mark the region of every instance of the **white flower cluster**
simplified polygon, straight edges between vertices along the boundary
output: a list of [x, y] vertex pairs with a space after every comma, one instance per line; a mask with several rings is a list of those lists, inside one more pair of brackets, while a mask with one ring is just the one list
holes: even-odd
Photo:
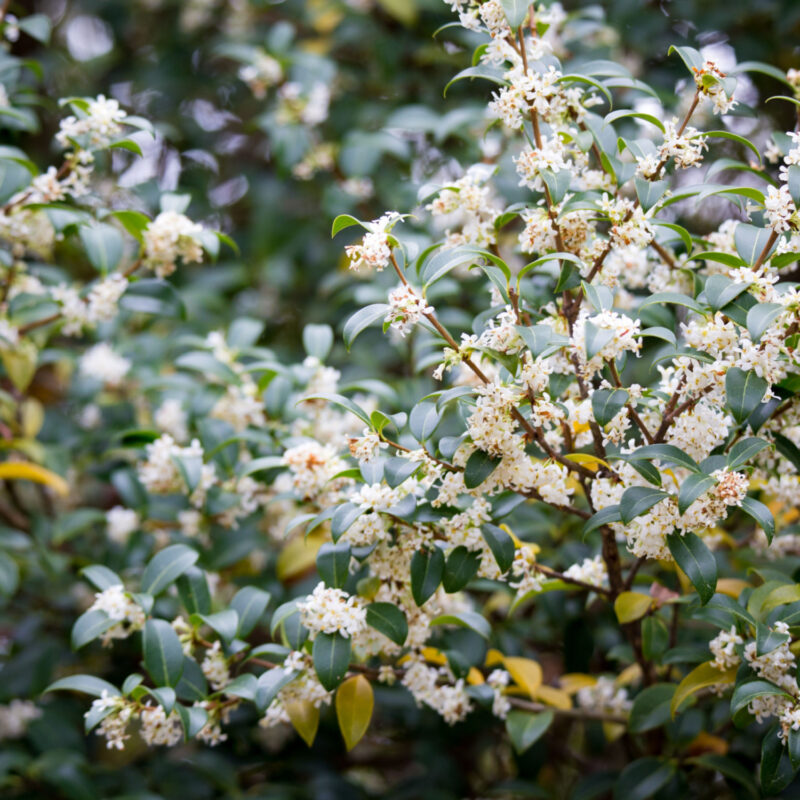
[[328, 588], [321, 581], [305, 600], [296, 604], [300, 611], [303, 624], [308, 630], [312, 639], [319, 633], [338, 633], [346, 637], [354, 637], [364, 631], [366, 624], [366, 610], [360, 598], [356, 596], [348, 596], [342, 589]]
[[391, 323], [391, 327], [402, 336], [407, 335], [423, 316], [432, 314], [434, 310], [432, 306], [427, 305], [424, 299], [418, 295], [416, 291], [407, 284], [402, 284], [389, 293], [389, 307], [387, 311], [385, 321]]
[[101, 639], [105, 646], [110, 645], [112, 639], [124, 639], [144, 626], [146, 617], [143, 609], [134, 601], [121, 584], [115, 584], [96, 594], [94, 603], [90, 606], [89, 611], [100, 611], [105, 613], [114, 624], [103, 632]]
[[202, 226], [194, 222], [184, 215], [174, 210], [165, 210], [149, 223], [143, 232], [143, 266], [153, 270], [158, 277], [163, 278], [173, 273], [176, 268], [176, 262], [180, 259], [185, 263], [200, 263], [203, 259], [203, 249], [201, 238], [203, 231]]
[[80, 117], [70, 116], [61, 121], [59, 131], [56, 136], [58, 142], [64, 149], [76, 144], [80, 148], [85, 147], [97, 149], [107, 147], [122, 131], [122, 124], [127, 116], [126, 112], [121, 108], [117, 100], [107, 98], [103, 95], [100, 95], [86, 104], [86, 109]]

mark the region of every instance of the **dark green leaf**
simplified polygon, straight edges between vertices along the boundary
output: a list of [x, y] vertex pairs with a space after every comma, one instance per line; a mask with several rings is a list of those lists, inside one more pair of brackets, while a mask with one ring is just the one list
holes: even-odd
[[674, 559], [687, 576], [695, 588], [702, 603], [707, 603], [716, 592], [717, 572], [717, 566], [713, 555], [699, 537], [692, 533], [679, 534], [675, 533], [667, 535], [667, 545]]

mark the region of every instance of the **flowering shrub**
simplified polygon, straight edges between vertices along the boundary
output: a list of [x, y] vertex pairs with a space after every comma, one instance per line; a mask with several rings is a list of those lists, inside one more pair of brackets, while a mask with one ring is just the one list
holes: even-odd
[[[128, 765], [147, 747], [175, 748], [215, 777], [217, 797], [239, 792], [223, 758], [249, 772], [249, 747], [278, 751], [292, 729], [310, 747], [327, 724], [336, 724], [347, 749], [390, 751], [389, 741], [427, 736], [438, 759], [462, 729], [508, 765], [465, 780], [459, 794], [536, 792], [573, 797], [775, 794], [790, 786], [800, 763], [800, 696], [795, 671], [800, 542], [793, 527], [800, 474], [797, 379], [800, 136], [771, 131], [750, 74], [783, 83], [787, 109], [800, 103], [799, 77], [753, 61], [729, 67], [686, 45], [672, 49], [687, 71], [682, 89], [669, 103], [619, 62], [593, 56], [605, 29], [557, 5], [448, 1], [458, 22], [438, 34], [475, 51], [447, 88], [473, 98], [489, 80], [485, 103], [447, 112], [467, 130], [463, 152], [481, 160], [461, 168], [431, 157], [414, 207], [360, 213], [375, 188], [353, 161], [371, 149], [398, 154], [381, 134], [338, 146], [323, 134], [336, 82], [277, 25], [265, 46], [226, 42], [216, 49], [264, 108], [259, 121], [296, 181], [330, 170], [339, 189], [359, 201], [332, 222], [357, 308], [341, 328], [347, 357], [327, 324], [306, 324], [298, 364], [284, 342], [268, 349], [260, 315], [232, 312], [226, 325], [209, 324], [193, 303], [192, 287], [226, 268], [202, 270], [232, 240], [188, 216], [190, 197], [171, 190], [129, 192], [120, 176], [159, 131], [115, 99], [68, 97], [56, 134], [59, 162], [41, 173], [24, 147], [2, 149], [2, 435], [11, 456], [0, 464], [0, 591], [16, 605], [0, 739], [31, 738], [39, 759], [17, 748], [7, 772], [22, 775], [18, 796], [37, 796], [39, 775], [71, 797], [99, 797], [129, 790], [111, 779], [88, 789], [81, 757], [60, 754], [76, 707], [97, 757]], [[63, 588], [74, 656], [50, 678], [24, 676], [39, 633], [17, 621], [36, 600], [54, 605], [52, 580]], [[7, 128], [30, 136], [36, 128], [23, 61], [10, 54]], [[17, 20], [0, 11], [8, 41], [20, 31], [46, 42], [51, 26], [41, 14]], [[389, 336], [387, 364], [358, 360], [374, 325]], [[361, 779], [366, 797], [384, 795], [388, 784]]]

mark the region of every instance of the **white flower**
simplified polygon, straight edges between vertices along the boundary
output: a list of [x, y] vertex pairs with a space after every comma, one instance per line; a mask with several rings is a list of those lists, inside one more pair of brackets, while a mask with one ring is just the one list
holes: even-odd
[[389, 293], [389, 308], [386, 315], [385, 321], [391, 323], [392, 328], [398, 331], [404, 337], [420, 319], [424, 315], [432, 314], [434, 309], [430, 306], [417, 294], [413, 288], [406, 284], [402, 284]]
[[158, 277], [163, 278], [175, 272], [177, 259], [181, 259], [184, 263], [201, 262], [203, 258], [203, 250], [200, 238], [203, 231], [202, 226], [194, 222], [184, 215], [173, 210], [168, 210], [160, 213], [154, 220], [149, 223], [143, 234], [144, 243], [143, 264], [154, 271]]
[[61, 121], [59, 131], [56, 136], [58, 142], [64, 149], [72, 145], [71, 140], [76, 140], [80, 146], [87, 146], [95, 148], [102, 148], [107, 146], [122, 130], [121, 124], [127, 116], [126, 112], [120, 108], [118, 101], [100, 95], [95, 99], [89, 101], [86, 112], [79, 118], [72, 116], [68, 117]]
[[33, 702], [14, 698], [8, 705], [0, 705], [0, 740], [18, 738], [24, 735], [28, 725], [32, 721], [40, 717], [42, 712]]
[[119, 273], [115, 273], [95, 284], [90, 291], [87, 300], [88, 305], [87, 314], [88, 321], [93, 324], [113, 320], [118, 312], [118, 301], [128, 287], [128, 279]]
[[102, 611], [112, 620], [116, 623], [102, 634], [101, 640], [105, 647], [110, 644], [111, 639], [123, 639], [143, 627], [146, 619], [143, 609], [131, 599], [121, 584], [115, 584], [100, 592], [95, 594], [95, 601], [89, 609], [91, 611]]
[[191, 459], [203, 458], [203, 450], [198, 439], [193, 440], [188, 447], [180, 447], [169, 434], [164, 434], [160, 438], [146, 446], [145, 450], [147, 458], [145, 462], [139, 465], [138, 472], [139, 478], [147, 491], [156, 494], [166, 494], [186, 491], [187, 488], [183, 477], [175, 461], [176, 457]]
[[184, 441], [188, 436], [188, 422], [186, 413], [180, 400], [173, 398], [167, 398], [162, 403], [154, 415], [154, 423], [159, 430], [170, 435], [177, 441]]
[[348, 596], [343, 590], [327, 587], [321, 581], [311, 594], [303, 601], [297, 604], [301, 614], [302, 623], [309, 631], [312, 639], [320, 632], [329, 633], [339, 633], [346, 637], [354, 636], [364, 631], [366, 627], [366, 610], [360, 598], [355, 596]]
[[183, 740], [183, 727], [178, 713], [174, 710], [167, 717], [161, 704], [154, 706], [146, 706], [140, 713], [140, 719], [141, 725], [140, 734], [145, 743], [151, 746], [155, 745], [174, 746]]
[[121, 385], [131, 366], [131, 362], [118, 354], [105, 341], [95, 345], [84, 353], [80, 360], [79, 368], [82, 375], [101, 381], [111, 387], [117, 387]]
[[107, 526], [107, 531], [108, 535], [111, 540], [120, 544], [125, 544], [132, 533], [136, 531], [140, 525], [140, 521], [139, 516], [136, 511], [119, 506], [115, 506], [106, 512]]
[[224, 688], [231, 680], [226, 657], [222, 652], [220, 642], [216, 641], [213, 645], [207, 652], [201, 666], [204, 675], [207, 679], [213, 690], [219, 690]]

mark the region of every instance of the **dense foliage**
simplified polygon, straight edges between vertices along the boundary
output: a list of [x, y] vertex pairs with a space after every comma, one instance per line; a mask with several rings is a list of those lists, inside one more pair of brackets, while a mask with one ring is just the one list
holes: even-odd
[[[611, 9], [611, 26], [597, 9], [501, 0], [118, 3], [1, 4], [0, 289], [0, 634], [0, 785], [5, 797], [267, 797], [735, 797], [792, 794], [800, 761], [800, 690], [795, 672], [800, 614], [798, 495], [800, 491], [800, 300], [796, 280], [800, 247], [800, 72], [761, 63], [758, 38], [728, 47], [717, 36], [669, 47], [670, 31], [646, 15], [637, 31], [655, 30], [649, 47], [628, 27], [624, 2]], [[768, 16], [794, 25], [790, 7]]]

